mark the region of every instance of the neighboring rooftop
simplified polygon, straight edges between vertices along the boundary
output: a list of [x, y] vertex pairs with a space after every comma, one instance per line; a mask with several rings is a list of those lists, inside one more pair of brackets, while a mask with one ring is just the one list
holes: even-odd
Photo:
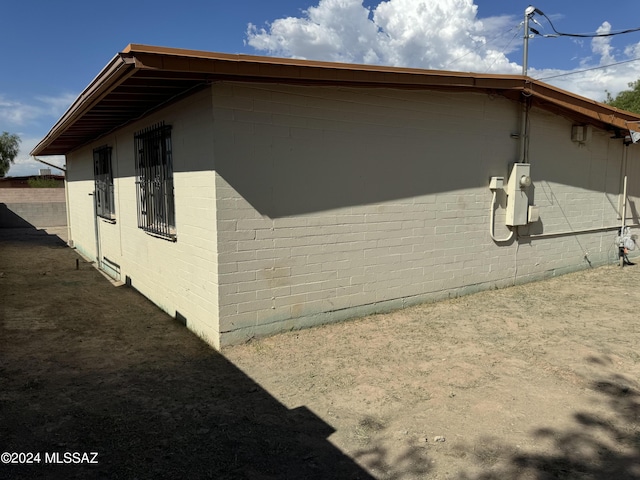
[[[33, 181], [47, 180], [59, 187], [64, 187], [64, 182], [65, 178], [64, 175], [31, 175], [27, 176], [20, 176], [0, 178], [0, 188], [32, 188]], [[31, 180], [32, 184], [30, 185]]]
[[533, 105], [566, 117], [580, 123], [588, 123], [612, 132], [616, 137], [628, 134], [627, 122], [640, 122], [640, 116], [579, 96], [525, 76], [485, 74], [337, 63], [243, 55], [236, 55], [132, 44], [116, 55], [79, 96], [46, 136], [32, 151], [31, 155], [63, 155], [139, 118], [160, 107], [214, 82], [228, 80], [250, 82], [313, 85], [335, 85], [377, 88], [384, 87], [395, 88], [458, 91], [479, 91], [498, 94], [517, 101], [521, 99], [523, 94], [529, 96]]

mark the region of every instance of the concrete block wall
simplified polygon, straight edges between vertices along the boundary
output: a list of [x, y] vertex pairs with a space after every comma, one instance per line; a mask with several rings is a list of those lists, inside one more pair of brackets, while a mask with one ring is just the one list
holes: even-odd
[[[218, 208], [221, 344], [238, 342], [246, 338], [392, 308], [503, 283], [513, 277], [513, 246], [498, 248], [489, 237], [488, 216], [492, 193], [487, 188], [489, 175], [503, 175], [518, 147], [509, 137], [517, 122], [515, 106], [508, 101], [479, 95], [459, 95], [392, 91], [219, 85], [214, 90]], [[460, 124], [467, 125], [465, 141], [460, 141]]]
[[[211, 98], [210, 91], [203, 91], [95, 142], [69, 156], [67, 163], [70, 174], [71, 232], [76, 247], [92, 259], [102, 261], [106, 258], [119, 266], [118, 278], [122, 281], [130, 280], [132, 286], [172, 316], [178, 315], [186, 321], [187, 327], [214, 346], [219, 346], [217, 316], [218, 306], [215, 179], [213, 172]], [[137, 219], [134, 148], [134, 133], [161, 121], [172, 126], [172, 138], [174, 169], [174, 189], [177, 238], [175, 242], [155, 237], [138, 228]], [[91, 194], [94, 190], [92, 150], [103, 145], [112, 146], [116, 210], [114, 223], [95, 218]]]
[[[609, 204], [608, 197], [619, 193], [620, 162], [614, 149], [624, 148], [602, 134], [584, 149], [570, 141], [571, 121], [533, 110], [532, 123], [539, 131], [532, 133], [530, 150], [534, 183], [531, 202], [541, 205], [542, 222], [521, 231], [510, 243], [496, 244], [489, 236], [491, 194], [487, 180], [496, 174], [508, 178], [510, 164], [517, 159], [518, 144], [509, 135], [518, 131], [518, 106], [506, 100], [482, 95], [300, 87], [267, 87], [225, 84], [214, 86], [215, 149], [216, 153], [221, 345], [234, 343], [258, 336], [403, 306], [551, 276], [606, 262], [611, 231], [585, 232], [580, 230], [615, 225], [617, 212]], [[496, 237], [505, 237], [504, 205], [498, 207], [495, 218]], [[565, 235], [569, 226], [576, 234]]]
[[2, 188], [0, 192], [0, 228], [32, 227], [39, 228], [66, 226], [67, 222], [65, 195], [64, 188]]
[[69, 214], [69, 228], [70, 234], [68, 242], [90, 261], [98, 261], [94, 198], [93, 157], [92, 150], [84, 149], [68, 155], [66, 159], [67, 167], [67, 190]]
[[[595, 131], [591, 144], [582, 146], [570, 142], [571, 121], [537, 110], [531, 112], [530, 157], [533, 183], [530, 200], [541, 208], [541, 222], [519, 230], [510, 242], [494, 243], [489, 234], [491, 195], [488, 185], [490, 176], [508, 176], [510, 164], [518, 159], [519, 144], [511, 135], [519, 130], [520, 108], [504, 98], [477, 94], [226, 83], [219, 83], [71, 154], [68, 159], [71, 230], [76, 246], [95, 260], [106, 257], [120, 265], [120, 276], [170, 314], [187, 318], [187, 326], [216, 348], [258, 336], [284, 331], [546, 277], [609, 261], [609, 246], [615, 234], [622, 174], [629, 174], [630, 219], [638, 223], [635, 209], [640, 193], [637, 153]], [[137, 131], [162, 120], [173, 126], [177, 243], [155, 238], [137, 228], [133, 135]], [[107, 144], [113, 147], [116, 223], [95, 221], [91, 194], [93, 190], [92, 149]], [[510, 232], [504, 225], [504, 198], [495, 211], [496, 237], [503, 238]]]
[[[617, 258], [617, 247], [614, 242], [621, 222], [621, 204], [624, 174], [628, 175], [628, 197], [632, 205], [636, 203], [640, 193], [640, 172], [637, 168], [638, 152], [634, 146], [626, 147], [620, 139], [612, 139], [609, 132], [594, 130], [592, 141], [584, 145], [570, 141], [570, 128], [571, 122], [543, 111], [536, 111], [531, 123], [531, 144], [529, 157], [534, 188], [531, 195], [532, 202], [540, 208], [541, 222], [518, 231], [521, 236], [519, 255], [521, 257], [518, 281], [526, 281], [531, 277], [536, 278], [538, 265], [544, 265], [549, 275], [607, 263], [615, 263]], [[630, 208], [627, 212], [626, 224], [637, 230], [639, 222], [637, 214]]]
[[[471, 292], [494, 285], [506, 286], [505, 279], [513, 276], [513, 249], [493, 250], [485, 221], [488, 201], [475, 202], [480, 193], [452, 196], [443, 195], [432, 202], [410, 201], [358, 207], [301, 216], [271, 219], [259, 217], [251, 206], [243, 202], [221, 177], [217, 192], [237, 201], [232, 211], [237, 219], [219, 220], [219, 256], [222, 344], [239, 342], [254, 335], [264, 335], [391, 309], [446, 297], [450, 294]], [[445, 218], [454, 206], [466, 199], [478, 204], [455, 222]]]

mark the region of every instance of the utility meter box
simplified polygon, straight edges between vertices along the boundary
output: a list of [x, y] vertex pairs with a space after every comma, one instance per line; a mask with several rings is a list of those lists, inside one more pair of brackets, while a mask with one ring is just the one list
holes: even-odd
[[529, 220], [529, 202], [528, 191], [531, 184], [530, 169], [530, 164], [520, 163], [515, 163], [510, 174], [506, 190], [507, 197], [506, 214], [506, 220], [505, 222], [507, 226], [516, 226], [527, 225]]

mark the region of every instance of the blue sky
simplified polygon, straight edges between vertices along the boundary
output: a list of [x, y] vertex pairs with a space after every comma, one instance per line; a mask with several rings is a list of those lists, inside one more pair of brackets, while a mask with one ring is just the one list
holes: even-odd
[[[8, 175], [13, 176], [37, 173], [41, 165], [29, 158], [29, 151], [49, 130], [75, 98], [111, 59], [129, 43], [135, 43], [232, 53], [281, 56], [438, 69], [498, 73], [521, 73], [522, 63], [522, 20], [529, 1], [509, 0], [305, 0], [166, 1], [114, 0], [106, 3], [71, 0], [41, 0], [23, 1], [11, 0], [3, 5], [4, 26], [0, 30], [0, 43], [3, 47], [3, 67], [0, 77], [0, 130], [19, 134], [23, 140], [20, 155]], [[606, 90], [615, 94], [640, 76], [640, 32], [596, 39], [534, 37], [529, 44], [529, 75], [596, 100], [604, 99]], [[569, 33], [586, 33], [616, 31], [640, 27], [637, 0], [619, 0], [613, 3], [591, 0], [571, 1], [542, 0], [531, 3], [549, 17], [558, 31]], [[542, 25], [530, 24], [543, 34], [554, 33], [546, 18], [537, 14], [533, 17]], [[62, 166], [64, 158], [53, 157], [46, 160]]]

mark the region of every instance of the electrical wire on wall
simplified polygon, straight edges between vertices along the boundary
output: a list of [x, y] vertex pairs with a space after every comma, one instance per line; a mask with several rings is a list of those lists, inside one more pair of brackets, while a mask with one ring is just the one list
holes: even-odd
[[520, 242], [516, 240], [515, 244], [514, 261], [514, 270], [513, 285], [517, 284], [518, 264], [518, 255]]
[[490, 235], [492, 239], [496, 242], [507, 242], [511, 240], [514, 234], [514, 230], [511, 230], [509, 234], [506, 238], [495, 238], [495, 207], [497, 194], [497, 190], [494, 189], [492, 193], [492, 199], [490, 209], [490, 216], [489, 214], [490, 222]]
[[532, 94], [522, 91], [521, 93], [523, 97], [522, 104], [522, 113], [520, 135], [520, 163], [529, 163], [529, 150], [530, 128], [531, 127], [530, 118], [531, 100]]

